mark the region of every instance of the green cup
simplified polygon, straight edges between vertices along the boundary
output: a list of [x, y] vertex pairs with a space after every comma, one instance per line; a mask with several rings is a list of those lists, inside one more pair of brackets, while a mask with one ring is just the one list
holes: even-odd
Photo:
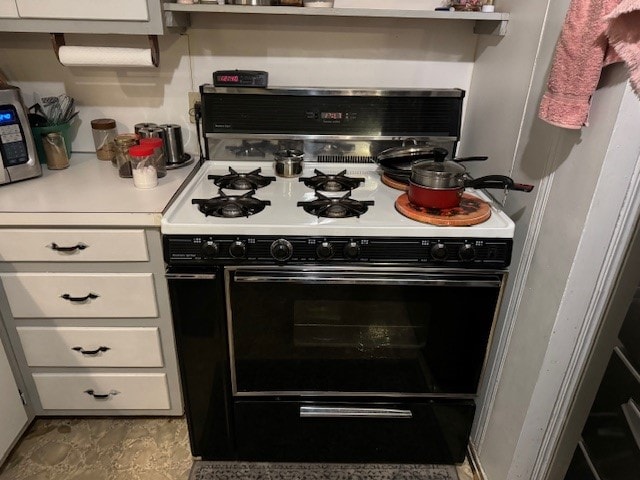
[[70, 123], [65, 123], [56, 125], [43, 127], [31, 127], [35, 145], [39, 161], [42, 164], [46, 164], [46, 157], [43, 144], [43, 137], [49, 133], [57, 132], [61, 133], [62, 137], [64, 138], [67, 154], [70, 159], [71, 153]]

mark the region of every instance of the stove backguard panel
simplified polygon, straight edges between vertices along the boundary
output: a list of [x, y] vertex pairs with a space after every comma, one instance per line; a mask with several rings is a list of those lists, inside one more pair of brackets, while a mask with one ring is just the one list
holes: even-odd
[[[348, 163], [371, 161], [384, 149], [413, 142], [446, 148], [453, 157], [460, 132], [464, 91], [458, 89], [436, 90], [400, 90], [396, 91], [362, 90], [258, 89], [219, 88], [204, 84], [201, 88], [202, 100], [203, 130], [206, 140], [207, 159], [222, 160], [218, 143], [232, 139], [254, 142], [264, 139], [271, 141], [275, 148], [296, 148], [304, 151], [306, 160]], [[352, 151], [334, 148], [337, 142], [352, 145]], [[229, 159], [237, 160], [242, 154]]]

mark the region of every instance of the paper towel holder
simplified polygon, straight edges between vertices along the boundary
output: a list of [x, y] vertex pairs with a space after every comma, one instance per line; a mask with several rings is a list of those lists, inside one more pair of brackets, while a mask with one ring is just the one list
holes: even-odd
[[[150, 46], [152, 63], [154, 67], [159, 67], [159, 47], [157, 35], [148, 35], [148, 41]], [[57, 59], [62, 64], [60, 61], [59, 50], [61, 46], [66, 46], [66, 42], [65, 37], [63, 33], [52, 33], [51, 38], [54, 51]]]

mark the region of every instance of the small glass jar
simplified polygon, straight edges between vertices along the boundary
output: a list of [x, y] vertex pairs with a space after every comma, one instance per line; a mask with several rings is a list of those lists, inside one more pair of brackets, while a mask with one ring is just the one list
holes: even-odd
[[154, 152], [151, 147], [143, 145], [138, 145], [130, 147], [129, 152], [131, 160], [132, 174], [135, 187], [142, 189], [147, 189], [154, 188], [158, 183], [156, 169], [153, 163], [153, 156]]
[[106, 161], [111, 161], [115, 164], [116, 160], [115, 143], [115, 138], [117, 134], [115, 119], [96, 119], [91, 121], [92, 132], [97, 158]]
[[123, 178], [132, 178], [131, 159], [129, 155], [129, 148], [137, 144], [139, 139], [138, 134], [126, 133], [115, 136], [116, 157], [118, 172], [119, 176]]
[[43, 146], [46, 158], [46, 162], [48, 169], [53, 170], [66, 169], [69, 165], [69, 157], [68, 157], [64, 138], [60, 132], [52, 132], [43, 137]]
[[140, 140], [140, 145], [148, 146], [152, 148], [154, 152], [152, 161], [156, 169], [158, 178], [164, 177], [167, 173], [165, 152], [164, 147], [164, 141], [160, 138], [144, 138]]

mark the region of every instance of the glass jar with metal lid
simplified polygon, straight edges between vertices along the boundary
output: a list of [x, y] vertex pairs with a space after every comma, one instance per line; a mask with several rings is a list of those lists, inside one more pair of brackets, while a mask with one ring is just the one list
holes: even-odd
[[117, 134], [116, 123], [113, 119], [104, 118], [102, 119], [95, 119], [91, 121], [92, 132], [97, 158], [101, 160], [112, 161], [115, 165], [115, 160], [116, 154], [114, 141]]
[[115, 139], [116, 157], [119, 176], [123, 178], [132, 178], [132, 173], [131, 160], [129, 152], [129, 148], [137, 144], [139, 139], [138, 134], [128, 133], [116, 135]]

